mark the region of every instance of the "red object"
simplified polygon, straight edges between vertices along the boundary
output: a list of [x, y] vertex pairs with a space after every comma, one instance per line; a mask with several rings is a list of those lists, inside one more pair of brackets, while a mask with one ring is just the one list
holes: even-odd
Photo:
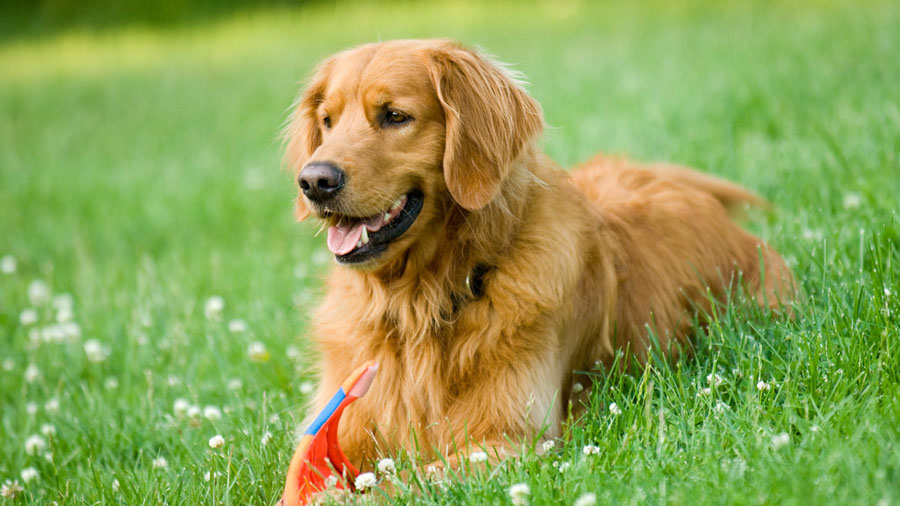
[[350, 404], [367, 393], [377, 371], [377, 364], [373, 361], [369, 361], [351, 374], [311, 425], [301, 439], [290, 464], [286, 480], [282, 502], [284, 506], [305, 506], [313, 495], [327, 488], [326, 479], [333, 476], [337, 479], [334, 488], [354, 490], [354, 480], [359, 472], [349, 461], [341, 450], [337, 435], [339, 421], [345, 408]]

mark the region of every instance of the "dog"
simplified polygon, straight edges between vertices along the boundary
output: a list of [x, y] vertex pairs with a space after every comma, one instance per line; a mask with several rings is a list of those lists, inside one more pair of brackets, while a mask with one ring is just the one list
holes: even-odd
[[426, 461], [478, 446], [492, 454], [534, 437], [557, 438], [577, 392], [577, 373], [599, 365], [615, 368], [620, 351], [643, 362], [652, 344], [672, 358], [688, 349], [695, 320], [740, 289], [751, 302], [779, 312], [794, 295], [793, 275], [775, 250], [739, 227], [730, 216], [746, 205], [765, 205], [761, 198], [737, 185], [686, 168], [662, 164], [641, 165], [602, 155], [566, 173], [535, 146], [544, 126], [541, 107], [505, 67], [453, 41], [407, 40], [367, 44], [324, 59], [292, 109], [285, 131], [285, 162], [298, 177], [297, 219], [316, 217], [327, 230], [327, 244], [337, 263], [327, 279], [327, 293], [312, 317], [312, 335], [318, 350], [320, 383], [310, 411], [319, 413], [352, 370], [371, 358], [379, 364], [379, 374], [369, 394], [345, 413], [338, 435], [348, 459], [368, 470], [379, 456], [415, 449]]

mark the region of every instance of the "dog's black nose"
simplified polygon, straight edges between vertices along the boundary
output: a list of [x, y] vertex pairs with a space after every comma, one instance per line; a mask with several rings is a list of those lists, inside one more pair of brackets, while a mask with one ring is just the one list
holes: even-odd
[[325, 162], [316, 162], [307, 165], [302, 169], [298, 177], [298, 183], [305, 196], [312, 201], [321, 202], [332, 198], [343, 188], [345, 179], [344, 172], [331, 163]]

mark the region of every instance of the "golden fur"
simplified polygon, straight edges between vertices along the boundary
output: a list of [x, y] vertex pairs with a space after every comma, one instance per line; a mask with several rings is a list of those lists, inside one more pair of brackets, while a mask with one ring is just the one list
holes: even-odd
[[[296, 207], [299, 220], [313, 214], [328, 221], [328, 212], [351, 216], [374, 216], [414, 187], [424, 192], [424, 209], [407, 232], [391, 243], [384, 254], [358, 266], [335, 266], [327, 281], [327, 294], [313, 317], [313, 336], [319, 351], [321, 383], [310, 410], [318, 413], [352, 370], [371, 358], [381, 367], [370, 393], [345, 412], [339, 435], [348, 458], [367, 467], [378, 454], [416, 446], [430, 458], [470, 443], [497, 447], [534, 435], [546, 425], [546, 437], [558, 437], [572, 395], [573, 371], [590, 369], [596, 360], [611, 366], [617, 350], [628, 350], [645, 358], [652, 330], [663, 350], [674, 355], [689, 336], [694, 314], [711, 310], [707, 292], [720, 301], [739, 281], [764, 305], [777, 308], [793, 295], [791, 275], [778, 253], [731, 221], [727, 210], [762, 201], [736, 185], [683, 168], [666, 165], [635, 165], [623, 160], [599, 157], [567, 174], [535, 147], [544, 124], [540, 107], [503, 69], [468, 49], [447, 41], [395, 41], [367, 45], [337, 54], [322, 63], [296, 105], [286, 132], [288, 165], [298, 173], [307, 162], [331, 161], [347, 172], [347, 185], [330, 208], [313, 207], [301, 194]], [[383, 128], [376, 116], [388, 103], [414, 118], [399, 128]], [[480, 296], [466, 289], [466, 279], [477, 265], [488, 266]]]

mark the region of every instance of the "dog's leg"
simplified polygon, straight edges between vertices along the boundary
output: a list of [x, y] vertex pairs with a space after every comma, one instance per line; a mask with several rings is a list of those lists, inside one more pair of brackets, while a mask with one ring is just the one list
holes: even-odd
[[[558, 357], [549, 356], [545, 351], [532, 353], [520, 350], [500, 350], [496, 355], [484, 354], [481, 366], [464, 380], [466, 385], [449, 408], [444, 443], [446, 449], [453, 452], [447, 459], [452, 468], [472, 452], [483, 451], [492, 459], [517, 454], [522, 445], [531, 443], [540, 434], [545, 438], [559, 436], [564, 409], [560, 389], [563, 373]], [[535, 342], [535, 336], [522, 337], [523, 342]], [[501, 360], [510, 354], [518, 355], [516, 360]], [[547, 342], [553, 342], [553, 336], [541, 336]]]

